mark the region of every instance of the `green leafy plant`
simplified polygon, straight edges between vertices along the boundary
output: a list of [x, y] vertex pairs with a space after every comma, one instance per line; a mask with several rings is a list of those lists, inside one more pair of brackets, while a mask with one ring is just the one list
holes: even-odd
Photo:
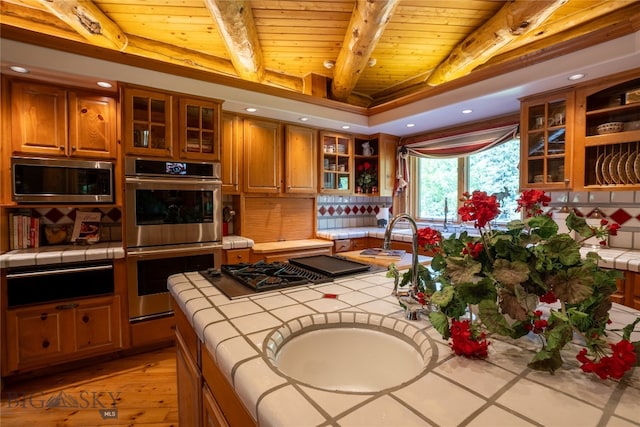
[[[616, 291], [616, 279], [622, 277], [620, 271], [600, 268], [597, 264], [600, 258], [595, 251], [581, 256], [580, 243], [566, 233], [558, 233], [558, 225], [541, 210], [551, 200], [541, 190], [524, 191], [518, 201], [518, 211], [524, 210], [526, 219], [510, 221], [504, 230], [492, 230], [491, 222], [500, 212], [496, 198], [478, 190], [464, 196], [459, 213], [463, 221], [473, 221], [480, 234], [473, 236], [465, 232], [445, 238], [436, 230], [425, 228], [418, 231], [419, 244], [434, 253], [430, 272], [421, 274], [417, 291], [424, 293], [425, 302], [435, 308], [429, 312], [429, 320], [445, 339], [453, 338], [452, 347], [456, 353], [473, 357], [486, 357], [486, 335], [496, 334], [516, 339], [528, 334], [535, 334], [540, 338], [541, 346], [529, 364], [530, 368], [553, 372], [562, 365], [561, 350], [578, 335], [582, 337], [586, 348], [576, 356], [584, 372], [593, 372], [602, 377], [619, 378], [633, 366], [639, 364], [640, 342], [630, 343], [629, 338], [638, 320], [626, 328], [621, 341], [614, 346], [606, 340], [611, 304], [610, 296]], [[584, 219], [571, 212], [566, 221], [569, 229], [586, 239], [595, 236], [603, 240], [616, 233], [619, 226], [603, 220], [598, 228], [588, 225]], [[407, 284], [406, 276], [400, 286]]]

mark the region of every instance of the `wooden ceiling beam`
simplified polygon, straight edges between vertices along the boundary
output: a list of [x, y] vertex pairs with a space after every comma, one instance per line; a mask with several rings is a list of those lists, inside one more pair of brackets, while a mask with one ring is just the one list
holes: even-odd
[[345, 36], [342, 46], [335, 63], [331, 94], [333, 98], [340, 100], [346, 100], [355, 87], [362, 72], [368, 65], [369, 59], [394, 12], [400, 0], [357, 0]]
[[507, 3], [488, 21], [478, 29], [466, 37], [464, 41], [454, 48], [447, 58], [430, 74], [426, 81], [428, 85], [436, 86], [469, 74], [474, 68], [485, 63], [511, 42], [526, 33], [538, 27], [568, 0], [517, 0]]
[[205, 4], [216, 23], [221, 36], [225, 43], [232, 62], [239, 76], [244, 79], [256, 82], [262, 82], [265, 77], [265, 69], [263, 55], [249, 2], [245, 0], [205, 0]]
[[90, 0], [38, 0], [38, 3], [58, 18], [67, 24], [91, 43], [95, 45], [122, 51], [127, 47], [128, 39], [120, 27], [112, 21]]

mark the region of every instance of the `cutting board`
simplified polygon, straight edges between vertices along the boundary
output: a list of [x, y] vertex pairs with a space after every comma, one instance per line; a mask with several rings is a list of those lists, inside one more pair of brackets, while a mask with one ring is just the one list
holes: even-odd
[[[352, 251], [336, 253], [335, 255], [347, 258], [354, 261], [386, 267], [393, 263], [400, 269], [408, 268], [411, 267], [412, 261], [412, 254], [406, 253], [400, 258], [395, 258], [391, 257], [387, 258], [379, 258], [359, 255], [363, 250], [358, 250], [356, 251]], [[419, 262], [424, 265], [430, 264], [432, 258], [421, 255], [419, 255]]]

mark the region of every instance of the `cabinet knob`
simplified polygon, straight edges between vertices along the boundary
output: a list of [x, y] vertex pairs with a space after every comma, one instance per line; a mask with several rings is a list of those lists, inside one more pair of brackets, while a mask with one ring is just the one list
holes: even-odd
[[77, 147], [76, 149], [76, 146], [72, 146], [72, 150], [75, 151], [76, 151]]
[[45, 339], [44, 339], [42, 343], [42, 348], [46, 349], [47, 348], [51, 345], [50, 344], [49, 340]]
[[64, 146], [60, 146], [59, 149], [59, 150], [64, 151], [65, 147], [64, 149]]
[[41, 313], [40, 319], [43, 321], [47, 319], [48, 317], [48, 313]]
[[84, 316], [83, 314], [82, 320], [84, 323], [88, 323], [90, 319], [89, 316], [85, 314]]

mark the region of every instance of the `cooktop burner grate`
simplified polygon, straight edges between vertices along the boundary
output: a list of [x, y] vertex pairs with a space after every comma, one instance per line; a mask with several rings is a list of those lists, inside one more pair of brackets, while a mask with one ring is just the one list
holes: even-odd
[[333, 281], [329, 277], [286, 263], [275, 262], [271, 263], [258, 262], [253, 264], [244, 263], [222, 266], [222, 271], [249, 287], [259, 291], [263, 290], [293, 286], [311, 283], [324, 283]]

